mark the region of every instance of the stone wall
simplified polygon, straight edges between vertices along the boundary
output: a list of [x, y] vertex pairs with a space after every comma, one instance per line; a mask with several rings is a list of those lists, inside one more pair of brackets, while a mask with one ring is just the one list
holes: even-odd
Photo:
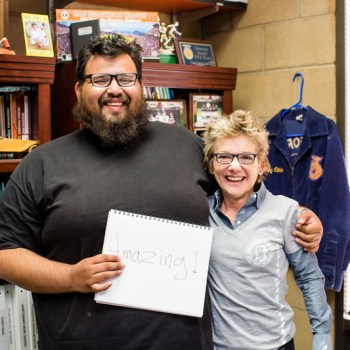
[[299, 71], [303, 74], [305, 80], [303, 92], [303, 105], [309, 105], [326, 116], [336, 119], [335, 49], [335, 0], [249, 0], [247, 10], [242, 13], [225, 14], [220, 16], [212, 16], [202, 21], [202, 31], [203, 39], [212, 40], [218, 65], [238, 68], [237, 88], [233, 95], [235, 108], [248, 109], [261, 118], [268, 119], [275, 115], [280, 109], [288, 107], [298, 101], [299, 95], [300, 80], [292, 81], [294, 74]]

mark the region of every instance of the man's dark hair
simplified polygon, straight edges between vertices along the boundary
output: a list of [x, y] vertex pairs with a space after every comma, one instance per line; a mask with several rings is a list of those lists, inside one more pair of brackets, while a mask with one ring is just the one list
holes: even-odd
[[114, 34], [104, 36], [91, 38], [80, 50], [77, 58], [76, 73], [77, 80], [81, 82], [85, 74], [85, 70], [87, 62], [92, 56], [105, 56], [116, 57], [123, 54], [128, 54], [133, 61], [136, 67], [138, 75], [138, 80], [142, 82], [142, 47], [134, 41], [130, 41], [122, 35]]

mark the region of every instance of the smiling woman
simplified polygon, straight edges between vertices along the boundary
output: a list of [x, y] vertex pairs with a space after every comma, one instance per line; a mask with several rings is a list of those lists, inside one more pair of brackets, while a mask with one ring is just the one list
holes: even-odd
[[252, 141], [249, 137], [242, 135], [232, 137], [219, 139], [215, 143], [213, 156], [209, 170], [215, 177], [223, 193], [224, 197], [221, 210], [234, 222], [238, 210], [246, 203], [253, 191], [255, 185], [258, 181], [258, 176], [264, 172], [264, 159], [256, 158], [256, 154], [258, 151], [256, 143]]
[[[212, 308], [214, 345], [217, 350], [230, 349], [234, 350], [267, 348], [283, 350], [294, 350], [294, 338], [295, 328], [292, 309], [285, 299], [287, 289], [286, 276], [290, 265], [298, 285], [302, 290], [309, 315], [313, 315], [311, 319], [311, 327], [314, 333], [313, 350], [321, 348], [331, 350], [332, 343], [330, 334], [331, 310], [327, 303], [323, 282], [324, 278], [318, 266], [315, 254], [307, 253], [295, 241], [291, 233], [300, 213], [298, 203], [287, 197], [274, 195], [267, 190], [263, 182], [263, 174], [269, 171], [268, 152], [268, 134], [263, 126], [249, 112], [237, 111], [232, 114], [219, 117], [216, 121], [209, 124], [204, 134], [204, 153], [206, 166], [215, 177], [220, 188], [215, 194], [209, 197], [210, 216], [209, 221], [214, 230], [208, 281]], [[239, 321], [232, 315], [240, 315]]]

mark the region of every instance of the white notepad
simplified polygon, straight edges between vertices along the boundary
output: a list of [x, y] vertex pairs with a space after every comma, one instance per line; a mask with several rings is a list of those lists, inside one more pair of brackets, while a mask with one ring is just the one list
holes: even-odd
[[103, 248], [103, 253], [119, 255], [126, 266], [122, 274], [112, 280], [113, 284], [107, 291], [95, 293], [95, 301], [100, 303], [199, 317], [203, 316], [203, 311], [209, 262], [213, 229], [206, 226], [196, 225], [131, 213], [115, 210], [110, 210], [108, 217]]

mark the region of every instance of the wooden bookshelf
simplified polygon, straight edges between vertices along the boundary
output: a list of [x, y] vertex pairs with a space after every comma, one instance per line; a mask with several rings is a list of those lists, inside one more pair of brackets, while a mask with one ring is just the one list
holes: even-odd
[[[230, 113], [233, 107], [232, 98], [232, 92], [236, 86], [237, 69], [233, 68], [186, 66], [177, 64], [164, 64], [153, 62], [144, 62], [143, 67], [143, 82], [145, 86], [164, 87], [176, 89], [176, 98], [184, 99], [188, 102], [189, 93], [217, 93], [223, 95], [223, 113]], [[184, 0], [89, 0], [80, 0], [82, 9], [84, 4], [89, 5], [109, 6], [119, 9], [138, 11], [153, 11], [171, 15], [173, 20], [186, 24], [215, 13], [243, 11], [247, 8], [247, 1]], [[79, 127], [73, 119], [71, 111], [76, 101], [74, 89], [75, 81], [75, 62], [61, 62], [56, 65], [55, 82], [52, 88], [53, 107], [52, 112], [52, 137], [56, 138], [75, 130]], [[52, 0], [52, 9], [61, 9], [73, 2], [72, 0]]]
[[[201, 11], [207, 9], [211, 9], [215, 7], [219, 7], [219, 12], [238, 11], [246, 9], [247, 4], [243, 1], [231, 1], [199, 0], [79, 0], [80, 4], [107, 6], [136, 11], [152, 11], [170, 14], [179, 14], [196, 11]], [[53, 7], [56, 8], [61, 9], [73, 2], [73, 0], [53, 0]]]
[[[231, 112], [233, 107], [232, 98], [232, 91], [236, 88], [237, 68], [205, 67], [175, 64], [165, 64], [154, 62], [143, 62], [143, 82], [145, 86], [153, 86], [166, 87], [176, 89], [177, 96], [174, 98], [182, 98], [186, 99], [188, 104], [188, 93], [203, 92], [223, 94], [223, 112], [227, 114]], [[76, 100], [74, 89], [75, 81], [75, 62], [61, 62], [56, 65], [55, 82], [52, 88], [52, 138], [56, 138], [78, 129], [78, 125], [73, 121], [73, 117], [71, 112]]]
[[[56, 62], [55, 58], [50, 58], [32, 57], [12, 55], [0, 55], [0, 86], [13, 85], [28, 85], [36, 87], [36, 92], [31, 100], [33, 116], [31, 117], [36, 118], [39, 143], [45, 143], [51, 139], [51, 120], [50, 116], [51, 110], [51, 95], [50, 86], [54, 81], [55, 64]], [[8, 172], [12, 172], [20, 160], [0, 160], [0, 173]]]
[[236, 88], [237, 68], [211, 67], [206, 67], [189, 65], [173, 64], [163, 64], [152, 62], [145, 62], [143, 65], [143, 83], [147, 86], [157, 86], [201, 92], [211, 91], [219, 93], [223, 95], [223, 112], [227, 114], [232, 112], [232, 91]]
[[[137, 11], [148, 11], [161, 13], [170, 15], [173, 21], [179, 22], [182, 32], [187, 25], [202, 18], [220, 13], [239, 12], [246, 10], [247, 5], [247, 1], [241, 0], [222, 1], [212, 0], [130, 0], [80, 0], [81, 8], [84, 8], [84, 4], [87, 4], [86, 9], [93, 5], [105, 6], [110, 8], [113, 7], [118, 10]], [[52, 0], [52, 9], [62, 9], [74, 1], [71, 0]], [[54, 13], [52, 12], [51, 16], [54, 17]]]

